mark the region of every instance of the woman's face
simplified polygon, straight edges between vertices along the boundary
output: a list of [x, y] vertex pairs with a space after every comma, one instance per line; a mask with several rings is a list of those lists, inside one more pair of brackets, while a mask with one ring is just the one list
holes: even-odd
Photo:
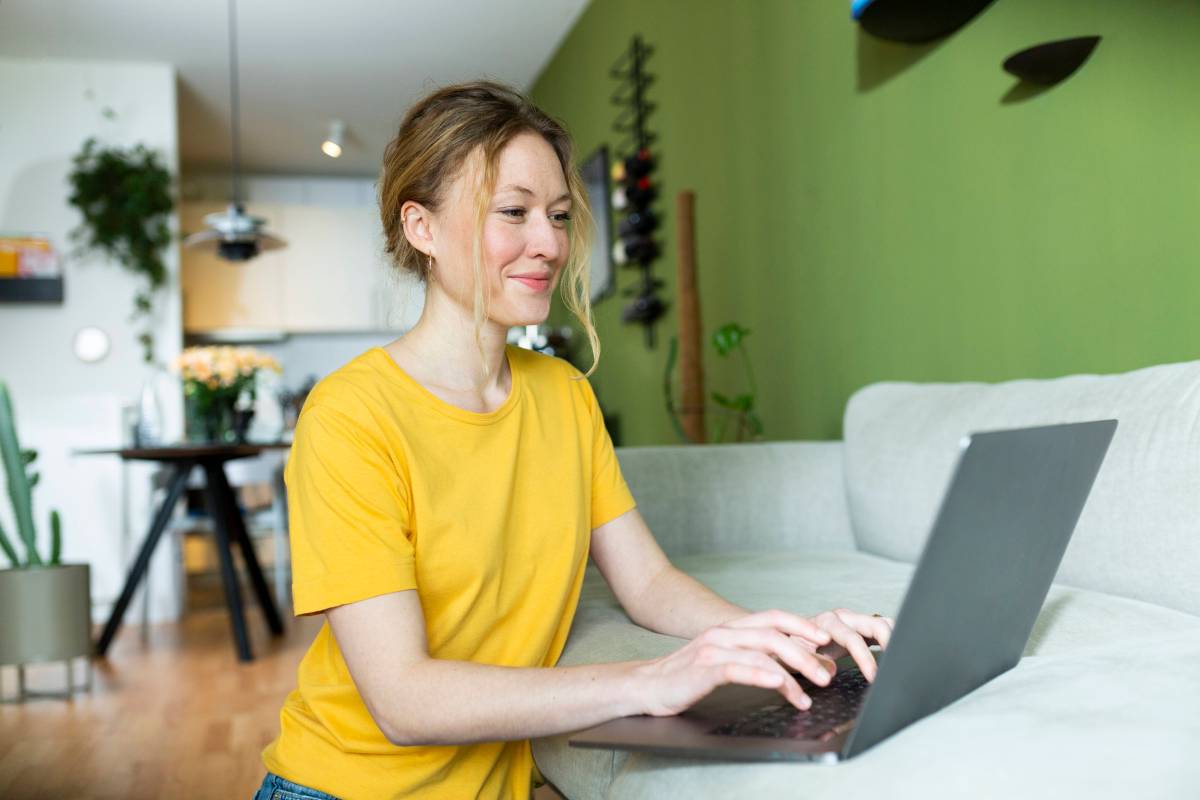
[[[482, 237], [483, 272], [490, 320], [504, 327], [542, 323], [548, 316], [553, 293], [569, 254], [568, 222], [571, 203], [562, 169], [552, 146], [536, 133], [525, 132], [515, 136], [499, 154], [496, 187], [488, 201]], [[455, 301], [471, 314], [474, 308], [474, 282], [471, 251], [482, 161], [478, 150], [451, 186], [434, 227], [435, 247], [435, 282]]]

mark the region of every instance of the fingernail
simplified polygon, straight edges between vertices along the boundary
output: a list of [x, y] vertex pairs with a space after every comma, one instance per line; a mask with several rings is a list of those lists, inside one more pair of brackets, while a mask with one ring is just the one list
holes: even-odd
[[803, 696], [800, 701], [800, 708], [807, 710], [811, 707], [812, 703], [811, 699], [807, 696]]
[[816, 674], [820, 682], [827, 682], [830, 680], [830, 676], [828, 672], [823, 669], [819, 669]]

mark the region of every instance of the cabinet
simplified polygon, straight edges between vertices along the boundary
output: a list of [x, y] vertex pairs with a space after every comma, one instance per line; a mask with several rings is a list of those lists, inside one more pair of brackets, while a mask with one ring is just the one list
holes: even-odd
[[[292, 333], [406, 330], [419, 319], [424, 291], [416, 279], [398, 275], [383, 252], [383, 237], [376, 209], [372, 206], [320, 205], [299, 203], [254, 201], [246, 203], [247, 212], [268, 219], [266, 229], [284, 239], [288, 247], [263, 253], [248, 262], [226, 262], [212, 254], [184, 248], [182, 252], [182, 281], [184, 326], [189, 333], [210, 332], [233, 329], [278, 331]], [[180, 209], [181, 227], [186, 234], [204, 229], [203, 216], [224, 209], [225, 202], [185, 200]]]

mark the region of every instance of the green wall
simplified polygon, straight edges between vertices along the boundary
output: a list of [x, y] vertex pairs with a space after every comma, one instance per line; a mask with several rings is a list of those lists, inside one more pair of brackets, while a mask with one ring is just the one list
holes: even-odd
[[[1200, 46], [1200, 3], [1162, 0], [998, 0], [964, 29], [932, 46], [914, 50], [861, 35], [842, 0], [656, 0], [593, 0], [530, 92], [545, 109], [568, 123], [583, 156], [603, 141], [613, 145], [610, 66], [635, 32], [653, 43], [651, 99], [660, 105], [650, 125], [660, 136], [664, 258], [655, 266], [674, 298], [674, 195], [683, 188], [697, 191], [698, 258], [705, 330], [734, 319], [749, 327], [767, 439], [839, 438], [844, 403], [855, 389], [878, 380], [961, 381], [1118, 371], [1200, 357]], [[621, 324], [619, 295], [595, 307], [604, 352], [594, 383], [607, 411], [620, 413], [624, 445], [675, 442], [659, 392], [666, 348], [646, 349], [641, 328]], [[1084, 68], [1059, 86], [1015, 102], [1002, 102], [1016, 81], [999, 67], [1007, 55], [1036, 43], [1089, 33], [1105, 37]], [[709, 353], [706, 362], [709, 389], [736, 388], [740, 372]], [[676, 329], [673, 312], [659, 325], [660, 343]], [[619, 285], [630, 286], [635, 273], [623, 271]]]

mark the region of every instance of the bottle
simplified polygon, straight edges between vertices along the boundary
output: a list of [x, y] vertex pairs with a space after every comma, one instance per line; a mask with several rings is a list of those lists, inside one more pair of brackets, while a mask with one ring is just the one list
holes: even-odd
[[137, 405], [137, 417], [134, 429], [134, 447], [148, 447], [163, 444], [164, 428], [163, 408], [158, 389], [160, 370], [159, 365], [151, 363], [147, 366]]

